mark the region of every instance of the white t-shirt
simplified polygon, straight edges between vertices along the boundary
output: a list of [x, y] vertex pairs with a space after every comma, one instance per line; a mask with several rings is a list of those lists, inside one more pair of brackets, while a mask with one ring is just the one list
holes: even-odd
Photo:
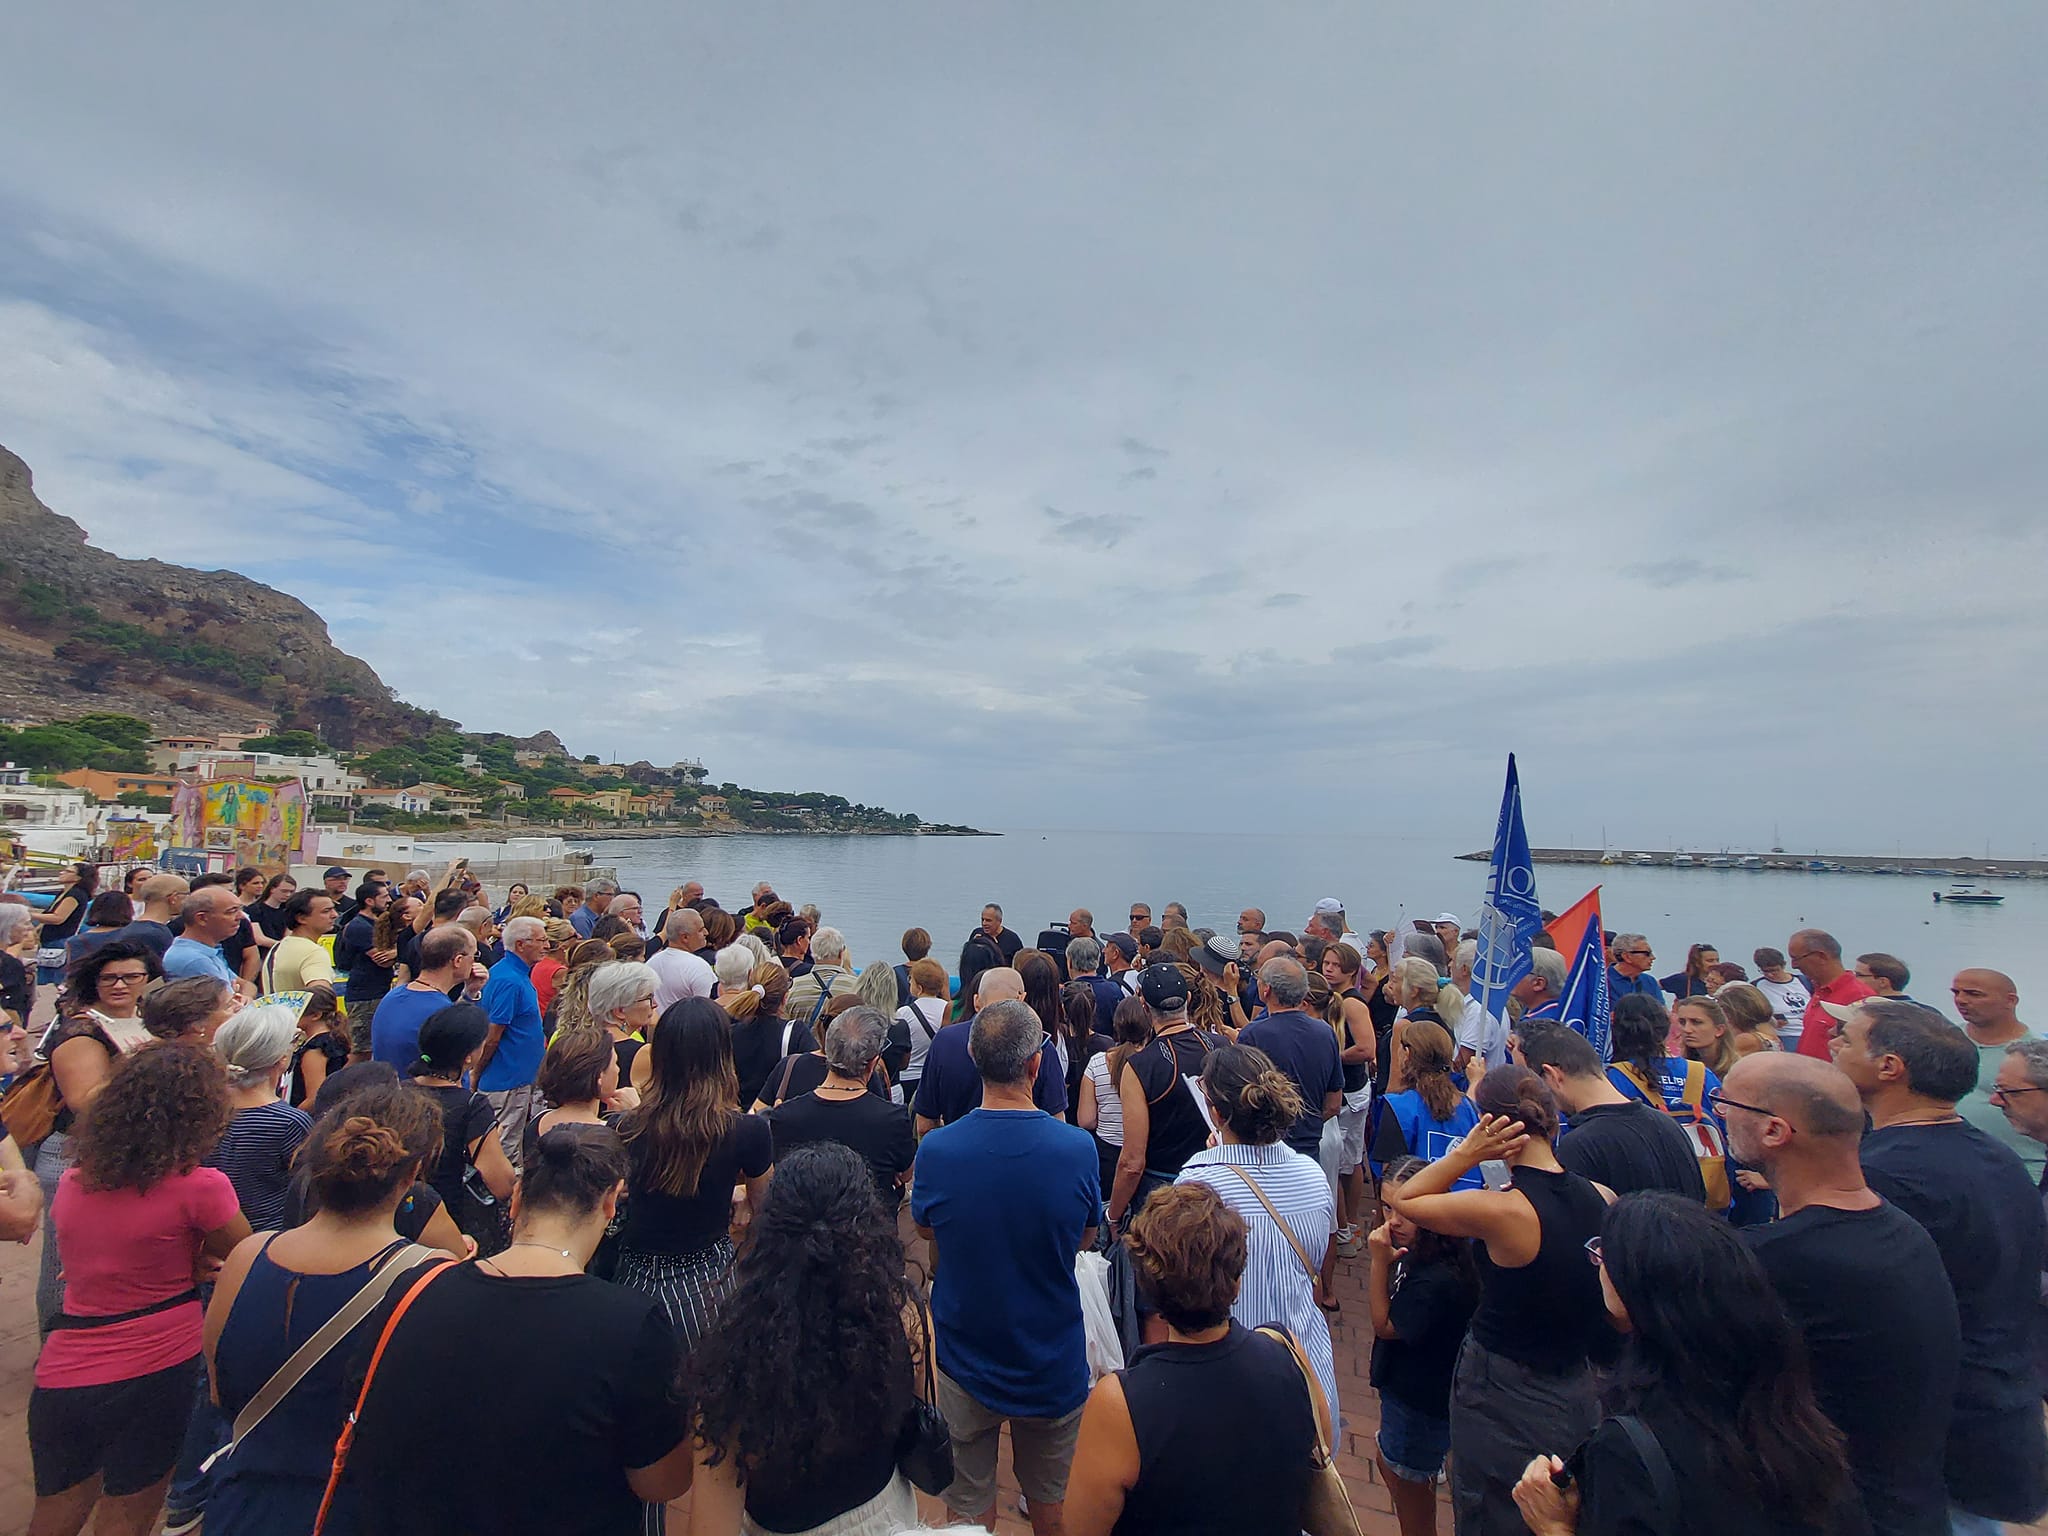
[[1506, 1063], [1508, 1030], [1504, 1021], [1487, 1013], [1478, 999], [1468, 997], [1455, 1032], [1456, 1043], [1483, 1057], [1490, 1069]]
[[1779, 1019], [1781, 1043], [1788, 1050], [1796, 1049], [1803, 1027], [1804, 1017], [1811, 1000], [1810, 993], [1803, 979], [1795, 973], [1787, 981], [1779, 982], [1760, 977], [1752, 984], [1766, 996]]
[[895, 1017], [906, 1025], [910, 1043], [910, 1054], [900, 1075], [903, 1082], [914, 1083], [921, 1080], [924, 1061], [933, 1037], [944, 1024], [945, 1000], [935, 997], [914, 999], [896, 1011]]
[[1123, 1146], [1123, 1114], [1119, 1095], [1110, 1089], [1108, 1052], [1098, 1052], [1089, 1059], [1084, 1071], [1084, 1077], [1093, 1084], [1098, 1114], [1098, 1125], [1095, 1133], [1104, 1143], [1119, 1147]]
[[712, 998], [716, 987], [716, 976], [712, 966], [692, 952], [671, 945], [659, 951], [646, 962], [655, 970], [658, 979], [655, 997], [657, 1007], [664, 1011], [675, 1002], [687, 997]]

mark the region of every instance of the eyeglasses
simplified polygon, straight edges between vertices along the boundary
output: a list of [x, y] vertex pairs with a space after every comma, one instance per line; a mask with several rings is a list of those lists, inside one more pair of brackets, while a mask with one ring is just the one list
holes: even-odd
[[99, 985], [124, 985], [129, 986], [142, 985], [148, 981], [148, 972], [120, 973], [102, 972], [98, 979]]
[[2010, 1088], [1994, 1085], [1989, 1091], [1987, 1096], [1993, 1101], [2006, 1100], [2023, 1094], [2048, 1090], [2037, 1086]]
[[1628, 956], [1635, 957], [1654, 958], [1654, 951], [1647, 948], [1641, 948], [1622, 952]]
[[1707, 1106], [1719, 1115], [1727, 1108], [1735, 1108], [1770, 1117], [1774, 1112], [1762, 1107], [1730, 1099], [1719, 1087], [1708, 1091], [1704, 1096]]
[[1597, 1267], [1604, 1267], [1604, 1262], [1602, 1254], [1602, 1238], [1597, 1235], [1588, 1239], [1584, 1245], [1586, 1254], [1590, 1263]]

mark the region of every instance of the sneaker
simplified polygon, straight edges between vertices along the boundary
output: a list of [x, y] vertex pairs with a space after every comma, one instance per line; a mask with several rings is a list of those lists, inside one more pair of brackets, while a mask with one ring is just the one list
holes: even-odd
[[163, 1536], [195, 1536], [202, 1530], [203, 1510], [180, 1511], [166, 1509], [162, 1530]]
[[1336, 1246], [1338, 1255], [1342, 1258], [1356, 1257], [1362, 1250], [1363, 1244], [1356, 1227], [1341, 1227], [1336, 1234]]

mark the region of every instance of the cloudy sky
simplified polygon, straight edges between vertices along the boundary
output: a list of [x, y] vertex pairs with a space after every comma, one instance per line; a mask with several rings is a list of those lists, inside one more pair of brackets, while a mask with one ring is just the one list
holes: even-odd
[[406, 697], [483, 730], [556, 729], [576, 751], [706, 759], [716, 778], [803, 787], [990, 826], [1361, 825], [1483, 842], [1507, 749], [1521, 752], [1535, 840], [1736, 842], [1942, 847], [2039, 839], [2048, 561], [2048, 10], [2031, 6], [1472, 7], [1155, 4], [114, 6], [77, 1], [12, 17], [0, 155], [0, 439], [33, 464], [42, 496], [115, 552], [238, 569], [299, 595]]

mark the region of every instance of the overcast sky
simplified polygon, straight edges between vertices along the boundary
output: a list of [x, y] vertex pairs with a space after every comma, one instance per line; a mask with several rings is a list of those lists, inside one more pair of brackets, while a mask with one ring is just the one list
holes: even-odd
[[1520, 751], [1533, 840], [1754, 845], [1966, 847], [2040, 840], [2048, 554], [2048, 9], [2032, 5], [1503, 7], [1148, 4], [110, 6], [75, 1], [11, 16], [0, 154], [0, 439], [31, 462], [42, 497], [114, 552], [238, 569], [302, 597], [404, 696], [482, 730], [556, 730], [576, 752], [706, 760], [715, 779], [808, 789], [994, 826], [1364, 825], [1479, 846], [1490, 833], [1503, 754]]

